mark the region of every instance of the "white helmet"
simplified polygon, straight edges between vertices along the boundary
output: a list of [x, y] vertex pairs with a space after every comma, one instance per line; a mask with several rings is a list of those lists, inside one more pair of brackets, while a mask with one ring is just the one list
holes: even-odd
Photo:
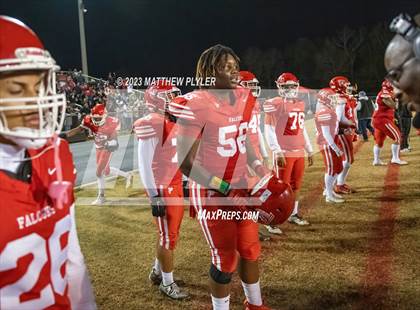
[[[34, 97], [8, 98], [0, 98], [0, 135], [25, 148], [39, 148], [45, 145], [48, 139], [61, 131], [65, 116], [66, 102], [64, 94], [57, 94], [56, 89], [56, 80], [55, 76], [56, 72], [59, 68], [49, 53], [44, 48], [43, 44], [34, 32], [19, 20], [5, 16], [0, 16], [0, 75], [4, 73], [10, 73], [22, 71], [32, 71], [37, 70], [46, 72], [45, 78], [41, 84], [38, 96]], [[19, 127], [9, 128], [6, 115], [10, 111], [19, 111], [23, 114], [29, 114], [38, 113], [39, 121], [39, 128]]]

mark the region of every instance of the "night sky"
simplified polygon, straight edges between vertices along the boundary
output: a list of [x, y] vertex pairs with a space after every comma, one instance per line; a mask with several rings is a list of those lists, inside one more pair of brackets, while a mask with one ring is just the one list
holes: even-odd
[[[119, 75], [140, 76], [193, 76], [195, 64], [201, 52], [206, 48], [218, 42], [232, 47], [239, 55], [249, 47], [255, 46], [260, 48], [283, 47], [301, 37], [316, 38], [331, 35], [346, 25], [353, 28], [373, 25], [379, 22], [389, 22], [394, 16], [403, 11], [413, 14], [420, 12], [420, 0], [412, 1], [335, 1], [215, 0], [207, 1], [189, 0], [84, 0], [85, 6], [88, 11], [85, 16], [89, 66], [89, 75], [106, 76], [108, 71], [116, 71]], [[0, 5], [0, 14], [8, 15], [20, 19], [36, 31], [48, 49], [63, 69], [81, 68], [77, 4], [77, 0], [1, 0]]]

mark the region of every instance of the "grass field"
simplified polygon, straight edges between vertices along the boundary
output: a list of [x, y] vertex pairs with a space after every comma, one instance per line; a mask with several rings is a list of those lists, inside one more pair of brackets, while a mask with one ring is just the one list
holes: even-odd
[[[373, 142], [359, 142], [355, 165], [351, 168], [348, 183], [358, 191], [348, 197], [344, 205], [327, 205], [322, 198], [323, 163], [318, 153], [314, 167], [307, 169], [301, 196], [302, 211], [312, 225], [303, 228], [285, 224], [281, 226], [285, 234], [262, 244], [263, 250], [261, 261], [261, 282], [264, 301], [274, 309], [420, 309], [420, 137], [413, 136], [411, 140], [412, 151], [401, 156], [410, 162], [408, 166], [399, 167], [392, 165], [381, 167], [371, 167]], [[198, 223], [189, 217], [186, 209], [176, 256], [175, 276], [184, 280], [191, 296], [188, 300], [179, 302], [165, 299], [147, 279], [154, 256], [154, 250], [157, 235], [149, 207], [141, 206], [105, 206], [99, 207], [77, 204], [77, 221], [80, 241], [90, 273], [100, 309], [210, 309], [211, 303], [207, 285], [207, 277], [210, 259], [210, 252]], [[241, 309], [244, 297], [237, 274], [234, 278], [231, 299], [231, 309]], [[141, 197], [140, 191], [132, 189], [125, 191], [122, 181], [118, 180], [115, 189], [109, 190], [108, 195], [115, 197]], [[78, 201], [86, 201], [86, 196], [93, 200], [96, 192], [94, 187], [77, 190]], [[390, 146], [385, 144], [382, 159], [390, 158]]]

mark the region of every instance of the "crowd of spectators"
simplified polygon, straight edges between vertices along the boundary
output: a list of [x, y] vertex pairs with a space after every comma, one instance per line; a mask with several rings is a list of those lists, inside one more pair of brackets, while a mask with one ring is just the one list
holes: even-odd
[[121, 130], [126, 131], [131, 130], [132, 122], [146, 113], [146, 107], [143, 100], [143, 92], [131, 89], [132, 88], [124, 86], [117, 87], [116, 83], [115, 74], [109, 73], [108, 78], [104, 80], [83, 75], [81, 71], [75, 69], [71, 71], [62, 71], [57, 76], [57, 88], [60, 93], [65, 93], [67, 101], [66, 119], [64, 125], [64, 130], [68, 130], [79, 125], [84, 115], [89, 114], [92, 107], [98, 103], [104, 103], [110, 116], [118, 117], [121, 123]]

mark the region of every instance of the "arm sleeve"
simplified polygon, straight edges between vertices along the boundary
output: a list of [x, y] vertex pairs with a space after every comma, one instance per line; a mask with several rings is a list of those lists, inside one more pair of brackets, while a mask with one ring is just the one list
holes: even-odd
[[66, 270], [69, 286], [68, 294], [71, 304], [71, 309], [76, 310], [92, 310], [96, 309], [96, 305], [92, 287], [84, 260], [83, 254], [81, 252], [78, 238], [76, 230], [75, 213], [75, 208], [74, 205], [70, 208], [71, 226], [68, 244], [68, 258], [66, 266]]
[[265, 136], [267, 140], [269, 147], [271, 151], [282, 151], [280, 145], [278, 144], [277, 137], [275, 132], [275, 128], [273, 126], [266, 124], [265, 127]]
[[337, 117], [340, 123], [343, 123], [345, 125], [352, 125], [352, 122], [346, 118], [345, 113], [345, 105], [343, 104], [341, 104], [336, 107], [336, 111]]
[[139, 173], [145, 189], [150, 197], [157, 196], [159, 191], [157, 190], [154, 176], [152, 168], [152, 164], [155, 150], [158, 143], [158, 139], [156, 136], [148, 139], [139, 139], [138, 144], [138, 159]]
[[309, 140], [309, 136], [307, 132], [306, 127], [303, 128], [303, 133], [305, 144], [305, 150], [308, 154], [313, 153], [313, 150], [310, 139]]
[[268, 154], [266, 149], [264, 137], [261, 131], [260, 127], [258, 127], [258, 130], [259, 146], [261, 154], [263, 157], [264, 158], [268, 157]]
[[80, 125], [81, 128], [82, 126], [82, 128], [87, 130], [91, 130], [91, 126], [90, 119], [89, 115], [85, 115], [87, 116], [84, 116]]
[[335, 151], [339, 151], [339, 149], [335, 142], [334, 143], [334, 138], [332, 137], [330, 133], [329, 126], [321, 126], [321, 128], [323, 136], [327, 142], [330, 147]]
[[354, 123], [355, 127], [358, 128], [358, 120], [359, 122], [357, 112], [357, 108], [355, 108], [353, 109]]

